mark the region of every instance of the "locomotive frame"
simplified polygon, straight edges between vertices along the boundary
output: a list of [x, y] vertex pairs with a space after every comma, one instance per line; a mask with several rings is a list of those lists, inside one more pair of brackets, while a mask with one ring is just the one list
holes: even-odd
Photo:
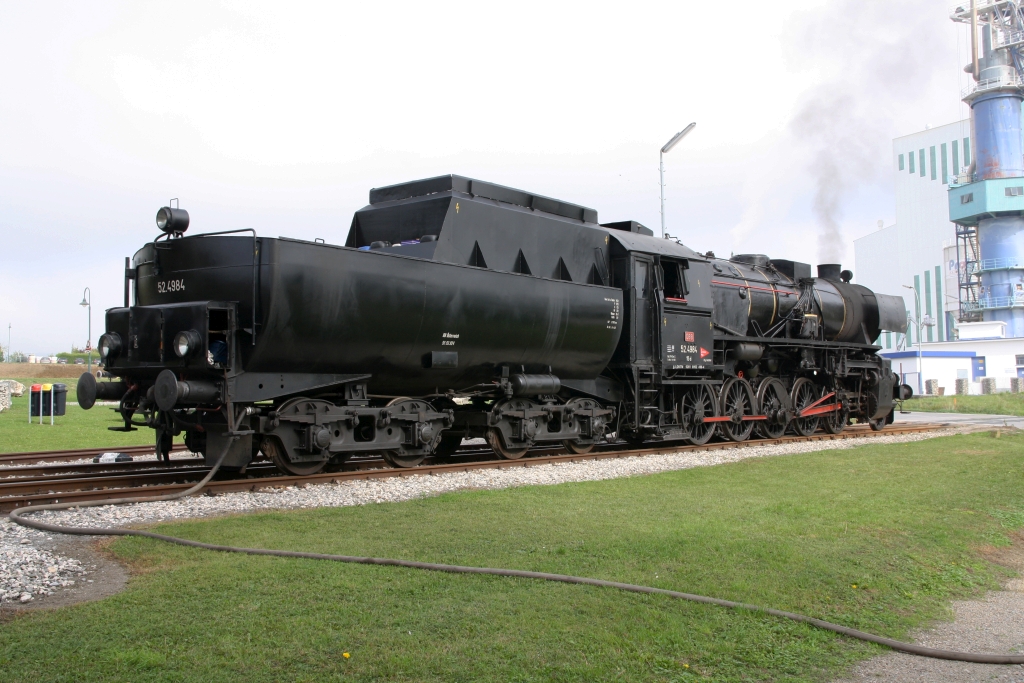
[[880, 330], [906, 331], [903, 301], [849, 283], [852, 274], [827, 264], [812, 278], [809, 265], [748, 254], [725, 261], [658, 238], [637, 222], [599, 224], [593, 209], [459, 176], [443, 176], [370, 191], [370, 204], [355, 214], [345, 246], [258, 236], [253, 229], [187, 236], [188, 215], [177, 209], [163, 236], [145, 245], [125, 267], [125, 306], [108, 310], [99, 350], [114, 381], [98, 382], [88, 373], [79, 380], [79, 403], [89, 409], [97, 399], [117, 400], [124, 430], [153, 427], [158, 452], [166, 458], [173, 436], [183, 433], [189, 449], [209, 455], [228, 449], [224, 466], [242, 471], [260, 452], [290, 473], [307, 474], [365, 453], [380, 453], [392, 466], [413, 467], [429, 455], [449, 457], [464, 438], [481, 437], [503, 458], [520, 458], [536, 443], [557, 443], [582, 454], [613, 434], [632, 443], [681, 438], [703, 444], [716, 435], [737, 441], [787, 432], [841, 431], [852, 418], [880, 429], [893, 418], [892, 398], [902, 390], [873, 342]]

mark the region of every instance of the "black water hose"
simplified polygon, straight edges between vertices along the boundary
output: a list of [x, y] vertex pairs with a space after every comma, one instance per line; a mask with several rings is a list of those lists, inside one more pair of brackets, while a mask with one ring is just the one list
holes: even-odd
[[637, 593], [656, 594], [689, 601], [754, 612], [759, 612], [796, 621], [910, 654], [932, 658], [976, 663], [999, 664], [1024, 664], [1024, 655], [970, 653], [924, 647], [879, 636], [800, 614], [715, 598], [652, 587], [567, 575], [509, 569], [450, 565], [384, 558], [364, 557], [215, 545], [140, 530], [117, 528], [66, 527], [25, 518], [24, 514], [40, 511], [132, 503], [166, 501], [179, 499], [200, 491], [219, 469], [230, 447], [230, 441], [211, 470], [200, 482], [183, 492], [144, 498], [123, 498], [74, 503], [64, 503], [23, 507], [12, 511], [9, 516], [10, 520], [20, 525], [50, 532], [77, 535], [135, 536], [154, 539], [179, 545], [226, 552], [373, 565], [393, 566], [450, 573], [490, 575], [533, 579], [610, 588]]

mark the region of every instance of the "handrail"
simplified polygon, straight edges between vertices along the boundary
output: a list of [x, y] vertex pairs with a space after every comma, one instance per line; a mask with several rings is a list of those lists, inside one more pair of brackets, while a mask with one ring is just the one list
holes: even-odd
[[1005, 258], [985, 259], [980, 260], [980, 270], [984, 271], [993, 270], [1024, 267], [1024, 260], [1017, 257], [1003, 257]]
[[981, 297], [975, 302], [968, 301], [962, 303], [963, 309], [968, 311], [975, 310], [1001, 308], [1024, 307], [1024, 296], [1013, 296], [991, 297]]
[[1018, 75], [1015, 73], [1008, 77], [1001, 77], [982, 79], [977, 82], [961, 90], [961, 98], [965, 98], [973, 94], [984, 92], [1001, 88], [1020, 88], [1024, 84]]

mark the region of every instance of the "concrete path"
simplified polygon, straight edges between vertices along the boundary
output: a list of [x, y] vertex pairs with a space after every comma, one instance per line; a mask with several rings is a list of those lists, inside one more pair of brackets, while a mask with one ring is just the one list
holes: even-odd
[[1000, 415], [926, 412], [920, 411], [905, 413], [897, 411], [895, 417], [895, 423], [937, 423], [955, 425], [1003, 426], [1024, 429], [1024, 417]]
[[[1020, 654], [1024, 645], [1024, 594], [1017, 589], [989, 593], [983, 600], [954, 602], [952, 606], [956, 621], [940, 624], [930, 631], [916, 635], [913, 642], [930, 647], [975, 652]], [[1003, 683], [1024, 683], [1024, 667], [1015, 665], [994, 665], [967, 663], [924, 658], [902, 653], [890, 653], [873, 658], [854, 667], [849, 676], [835, 683], [972, 683], [992, 681]]]

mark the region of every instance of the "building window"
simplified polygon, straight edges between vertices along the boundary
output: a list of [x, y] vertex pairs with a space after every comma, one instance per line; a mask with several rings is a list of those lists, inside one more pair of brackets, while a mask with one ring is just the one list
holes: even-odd
[[947, 147], [946, 143], [942, 143], [940, 147], [941, 161], [941, 176], [943, 184], [949, 184], [949, 173], [947, 159]]
[[913, 175], [916, 171], [915, 166], [915, 154], [912, 152], [908, 154], [909, 160], [909, 173]]
[[1024, 196], [1024, 186], [1018, 186], [1014, 187], [1005, 187], [1005, 196], [1009, 197], [1018, 196]]
[[937, 341], [945, 341], [944, 332], [944, 302], [942, 294], [941, 273], [941, 266], [934, 266], [934, 273], [935, 301], [935, 312]]
[[898, 158], [898, 170], [903, 171], [905, 167], [904, 159], [904, 155], [899, 153]]
[[919, 173], [920, 177], [925, 177], [926, 173], [925, 151], [922, 147], [919, 151]]
[[936, 146], [931, 146], [929, 150], [930, 168], [930, 176], [931, 180], [937, 180], [936, 155]]
[[963, 138], [963, 147], [964, 165], [969, 167], [971, 164], [971, 157], [970, 138]]
[[954, 175], [959, 175], [960, 171], [959, 156], [959, 144], [957, 140], [953, 140], [952, 143], [952, 171]]
[[973, 193], [967, 193], [960, 196], [961, 204], [965, 204], [973, 202]]

